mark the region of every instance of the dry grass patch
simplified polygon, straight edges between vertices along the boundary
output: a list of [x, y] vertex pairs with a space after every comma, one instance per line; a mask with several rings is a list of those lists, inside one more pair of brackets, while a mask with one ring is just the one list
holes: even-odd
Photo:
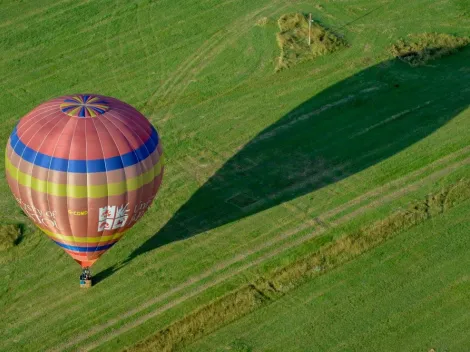
[[280, 31], [277, 35], [277, 41], [281, 51], [276, 67], [276, 71], [291, 67], [301, 62], [307, 61], [326, 54], [331, 53], [343, 47], [347, 46], [346, 41], [339, 37], [316, 22], [312, 23], [310, 31], [311, 41], [311, 45], [309, 45], [309, 27], [308, 18], [304, 15], [300, 13], [284, 14], [279, 18], [278, 23]]
[[392, 54], [412, 66], [419, 66], [427, 64], [429, 62], [451, 54], [461, 49], [470, 43], [470, 38], [466, 37], [457, 37], [449, 34], [427, 33], [414, 35], [409, 35], [407, 40], [400, 40], [390, 48]]

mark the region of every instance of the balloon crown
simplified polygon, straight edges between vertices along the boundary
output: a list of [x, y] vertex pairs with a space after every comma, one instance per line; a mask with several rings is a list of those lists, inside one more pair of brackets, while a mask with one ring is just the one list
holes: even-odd
[[82, 95], [77, 95], [66, 98], [60, 106], [61, 111], [66, 114], [72, 117], [85, 118], [92, 118], [102, 114], [109, 110], [109, 103], [105, 101], [102, 97], [94, 95], [90, 95], [80, 94]]

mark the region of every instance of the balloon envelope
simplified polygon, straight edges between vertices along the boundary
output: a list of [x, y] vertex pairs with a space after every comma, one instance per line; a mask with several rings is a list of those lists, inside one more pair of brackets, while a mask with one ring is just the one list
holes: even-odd
[[133, 107], [114, 98], [90, 94], [79, 94], [52, 99], [40, 105], [20, 120], [10, 136], [6, 149], [6, 176], [11, 190], [22, 209], [36, 225], [84, 267], [91, 266], [105, 251], [113, 246], [142, 216], [151, 204], [160, 186], [163, 175], [163, 150], [156, 130], [144, 116]]

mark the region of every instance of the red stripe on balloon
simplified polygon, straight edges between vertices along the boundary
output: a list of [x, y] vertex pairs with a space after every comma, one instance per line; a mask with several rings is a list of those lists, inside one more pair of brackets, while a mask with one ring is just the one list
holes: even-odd
[[[49, 156], [56, 150], [54, 156], [60, 158], [78, 160], [93, 160], [113, 157], [128, 153], [138, 148], [150, 138], [153, 128], [145, 117], [129, 105], [112, 98], [102, 97], [102, 99], [109, 101], [109, 110], [103, 114], [93, 118], [82, 119], [69, 116], [61, 111], [60, 106], [65, 99], [72, 98], [67, 96], [40, 105], [23, 119], [18, 126], [18, 133], [20, 140], [34, 150]], [[70, 144], [72, 138], [80, 147], [73, 148], [70, 154], [68, 148], [63, 148], [63, 144]], [[48, 130], [48, 143], [44, 143], [44, 133], [39, 131], [43, 131]], [[96, 129], [89, 128], [94, 122]], [[54, 145], [60, 145], [57, 150]], [[86, 148], [88, 152], [81, 151]], [[88, 154], [88, 159], [83, 156]], [[55, 127], [51, 132], [51, 126]]]

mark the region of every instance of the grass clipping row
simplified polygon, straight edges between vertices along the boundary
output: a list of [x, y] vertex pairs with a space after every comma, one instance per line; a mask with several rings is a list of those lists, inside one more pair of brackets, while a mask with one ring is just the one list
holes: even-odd
[[338, 50], [347, 45], [345, 41], [330, 31], [326, 29], [316, 22], [311, 23], [310, 34], [311, 41], [309, 46], [309, 26], [308, 19], [305, 15], [298, 13], [284, 14], [279, 18], [278, 23], [280, 31], [277, 35], [277, 41], [281, 51], [276, 67], [276, 72], [291, 67], [297, 64]]
[[429, 62], [454, 53], [466, 46], [470, 43], [470, 38], [466, 37], [459, 37], [447, 34], [430, 33], [409, 35], [407, 40], [400, 40], [389, 49], [393, 55], [412, 66], [421, 66], [426, 64]]
[[262, 306], [274, 301], [313, 277], [323, 274], [338, 266], [379, 245], [397, 234], [423, 222], [470, 198], [470, 179], [463, 179], [452, 186], [444, 189], [411, 206], [407, 209], [398, 211], [384, 219], [362, 228], [355, 232], [347, 234], [325, 245], [318, 251], [310, 254], [286, 266], [257, 279], [252, 283], [245, 285], [191, 313], [129, 349], [126, 351], [158, 351], [165, 352], [174, 351], [192, 342], [245, 315]]

